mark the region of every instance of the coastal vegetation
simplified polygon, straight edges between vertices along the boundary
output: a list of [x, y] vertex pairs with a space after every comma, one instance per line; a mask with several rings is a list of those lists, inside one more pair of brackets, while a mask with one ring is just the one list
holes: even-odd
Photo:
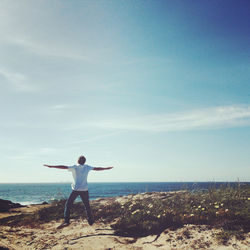
[[[138, 237], [162, 233], [165, 229], [170, 229], [174, 230], [187, 224], [202, 225], [206, 225], [211, 228], [219, 228], [222, 230], [217, 235], [218, 241], [224, 244], [233, 236], [239, 239], [243, 239], [250, 230], [250, 185], [246, 184], [243, 185], [239, 183], [237, 187], [225, 186], [218, 188], [211, 188], [207, 190], [168, 192], [144, 193], [109, 199], [96, 200], [91, 202], [94, 217], [96, 221], [100, 221], [111, 225], [114, 230], [116, 235]], [[15, 227], [24, 225], [30, 227], [38, 227], [47, 222], [54, 220], [58, 221], [63, 219], [63, 215], [65, 200], [58, 200], [30, 214], [21, 214], [0, 219], [0, 225], [7, 225]], [[75, 203], [71, 211], [71, 219], [78, 219], [85, 216], [82, 203]], [[189, 232], [187, 231], [184, 236], [189, 238]]]

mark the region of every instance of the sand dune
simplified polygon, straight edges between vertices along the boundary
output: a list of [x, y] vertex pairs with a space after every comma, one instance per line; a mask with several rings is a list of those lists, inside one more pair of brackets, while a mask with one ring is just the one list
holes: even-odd
[[114, 235], [114, 231], [107, 225], [101, 223], [97, 223], [90, 227], [85, 221], [79, 220], [73, 220], [69, 226], [59, 230], [57, 228], [61, 223], [53, 221], [42, 225], [38, 228], [31, 228], [23, 227], [13, 228], [6, 226], [1, 226], [0, 241], [2, 246], [11, 249], [91, 249], [95, 250], [102, 249], [176, 249], [249, 249], [250, 243], [249, 239], [250, 234], [244, 241], [240, 241], [233, 239], [229, 242], [227, 246], [223, 245], [219, 245], [215, 238], [215, 234], [220, 230], [209, 229], [205, 226], [200, 226], [188, 225], [175, 231], [166, 230], [159, 235], [153, 235], [141, 238], [123, 237]]

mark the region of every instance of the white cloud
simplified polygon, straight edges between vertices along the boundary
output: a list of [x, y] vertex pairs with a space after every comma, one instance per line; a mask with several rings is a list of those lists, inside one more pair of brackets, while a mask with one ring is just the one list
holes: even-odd
[[53, 106], [52, 105], [52, 109], [57, 110], [61, 110], [65, 109], [69, 107], [69, 105], [65, 104], [58, 104]]
[[[12, 45], [26, 52], [45, 57], [59, 57], [65, 59], [65, 58], [79, 60], [92, 60], [93, 56], [85, 55], [89, 53], [89, 50], [82, 50], [82, 48], [76, 48], [76, 44], [72, 43], [66, 43], [62, 38], [59, 34], [58, 29], [64, 27], [64, 21], [66, 22], [60, 15], [60, 3], [57, 1], [50, 5], [47, 4], [43, 1], [22, 1], [22, 4], [18, 1], [0, 1], [0, 44], [5, 45]], [[67, 28], [62, 30], [66, 32]]]
[[90, 125], [100, 129], [117, 130], [138, 131], [159, 132], [180, 131], [202, 129], [218, 129], [230, 127], [250, 126], [250, 106], [241, 106], [222, 106], [210, 108], [189, 111], [180, 113], [172, 114], [160, 114], [144, 116], [131, 117], [112, 119], [107, 119], [91, 123]]
[[71, 145], [84, 143], [89, 142], [97, 141], [102, 139], [108, 137], [119, 134], [119, 132], [114, 132], [110, 133], [98, 135], [91, 137], [76, 141], [71, 142], [66, 144], [67, 145]]
[[[20, 152], [21, 150], [21, 154], [19, 153], [17, 153], [6, 156], [4, 157], [10, 160], [20, 160], [31, 159], [35, 159], [38, 157], [51, 155], [55, 155], [56, 153], [61, 152], [61, 149], [57, 148], [41, 147], [43, 148], [32, 149], [34, 148], [22, 148], [22, 150], [19, 149], [18, 151]], [[16, 149], [16, 147], [13, 147], [12, 150], [15, 151]]]
[[24, 75], [19, 73], [13, 72], [4, 68], [0, 68], [0, 75], [7, 80], [7, 82], [11, 84], [11, 87], [18, 91], [30, 92], [38, 90], [36, 86], [29, 84], [28, 81], [27, 77]]
[[[23, 128], [47, 128], [65, 131], [70, 131], [86, 129], [97, 132], [99, 129], [109, 131], [109, 132], [103, 134], [73, 142], [69, 142], [69, 144], [74, 144], [98, 140], [108, 136], [111, 136], [122, 131], [160, 132], [182, 131], [218, 129], [238, 127], [250, 126], [250, 105], [233, 105], [231, 106], [221, 106], [209, 108], [199, 109], [176, 113], [146, 115], [128, 116], [120, 116], [110, 118], [98, 119], [88, 118], [83, 121], [79, 120], [71, 119], [64, 122], [44, 121], [29, 123], [23, 121], [19, 122], [11, 122], [5, 121], [0, 123], [0, 127], [16, 128], [14, 127]], [[51, 107], [51, 110], [58, 111], [63, 111], [71, 106], [67, 104], [59, 104]]]
[[96, 60], [93, 52], [90, 56], [89, 52], [85, 54], [81, 51], [77, 51], [77, 50], [72, 48], [72, 47], [65, 46], [58, 42], [56, 44], [51, 41], [48, 42], [40, 40], [35, 40], [28, 37], [23, 37], [19, 35], [20, 36], [5, 37], [5, 39], [1, 39], [0, 41], [5, 44], [15, 45], [16, 46], [36, 55], [46, 57], [57, 57], [67, 59], [77, 60], [81, 60], [89, 62], [92, 62]]

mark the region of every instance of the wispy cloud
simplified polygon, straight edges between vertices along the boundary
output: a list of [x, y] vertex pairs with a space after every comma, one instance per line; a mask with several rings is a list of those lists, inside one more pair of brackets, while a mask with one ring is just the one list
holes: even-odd
[[85, 61], [92, 62], [96, 60], [94, 54], [89, 55], [89, 51], [85, 54], [81, 51], [76, 51], [78, 50], [71, 48], [73, 47], [64, 46], [60, 44], [53, 44], [53, 42], [50, 42], [49, 45], [46, 41], [36, 40], [32, 39], [28, 37], [23, 37], [20, 36], [16, 37], [5, 37], [5, 39], [1, 39], [1, 41], [5, 43], [14, 45], [24, 49], [25, 50], [37, 55], [45, 57], [57, 57], [67, 59], [77, 60], [81, 60]]
[[92, 142], [100, 140], [104, 138], [105, 138], [119, 134], [121, 132], [113, 132], [111, 133], [110, 133], [98, 135], [91, 137], [80, 140], [74, 141], [71, 142], [66, 144], [67, 145], [82, 144], [80, 143]]
[[[99, 129], [109, 131], [103, 134], [96, 135], [92, 137], [80, 139], [76, 141], [70, 142], [67, 144], [78, 144], [84, 142], [89, 142], [99, 140], [106, 137], [114, 135], [123, 131], [167, 132], [176, 131], [203, 130], [228, 128], [250, 126], [250, 105], [232, 105], [230, 106], [220, 106], [216, 107], [192, 110], [182, 112], [146, 115], [128, 116], [120, 116], [109, 118], [94, 119], [90, 118], [84, 121], [71, 119], [73, 120], [59, 123], [50, 121], [48, 122], [44, 121], [29, 123], [22, 121], [4, 121], [0, 123], [1, 128], [17, 128], [47, 128], [65, 131], [70, 131], [86, 129], [91, 129], [91, 131], [97, 133]], [[49, 107], [53, 110], [63, 111], [71, 106], [64, 104], [59, 104]]]
[[[35, 159], [38, 157], [51, 155], [55, 155], [56, 153], [61, 152], [61, 149], [57, 148], [41, 147], [43, 148], [36, 148], [38, 149], [30, 148], [23, 148], [21, 151], [21, 155], [19, 151], [19, 153], [12, 154], [4, 157], [10, 160], [20, 160], [31, 159]], [[12, 147], [14, 148], [12, 150], [16, 151], [16, 147]], [[19, 150], [20, 152], [20, 149]]]
[[4, 78], [5, 78], [8, 83], [10, 83], [12, 88], [17, 91], [30, 92], [32, 92], [37, 90], [39, 89], [35, 86], [28, 83], [28, 80], [26, 76], [22, 74], [10, 71], [5, 68], [0, 68], [0, 75]]
[[56, 104], [58, 105], [53, 105], [51, 108], [54, 110], [63, 110], [69, 107], [69, 105], [67, 104]]
[[108, 119], [96, 122], [91, 123], [92, 126], [102, 129], [115, 130], [140, 131], [157, 132], [180, 131], [202, 129], [218, 129], [231, 127], [250, 126], [250, 106], [244, 106], [238, 105], [236, 106], [222, 106], [210, 108], [189, 111], [180, 113], [170, 114], [159, 114], [144, 116], [130, 117], [115, 119]]

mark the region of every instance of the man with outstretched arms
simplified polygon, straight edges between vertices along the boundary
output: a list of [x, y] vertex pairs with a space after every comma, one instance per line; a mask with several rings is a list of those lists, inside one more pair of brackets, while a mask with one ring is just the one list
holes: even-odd
[[107, 168], [99, 167], [93, 167], [86, 164], [85, 165], [86, 159], [83, 155], [78, 158], [78, 163], [77, 165], [69, 166], [59, 165], [55, 166], [47, 165], [43, 165], [50, 168], [67, 169], [71, 172], [72, 172], [73, 178], [74, 180], [71, 186], [72, 187], [72, 191], [65, 205], [64, 216], [64, 223], [58, 228], [61, 228], [65, 226], [68, 226], [70, 221], [70, 210], [76, 198], [80, 195], [81, 198], [86, 210], [89, 225], [93, 225], [94, 221], [89, 203], [89, 197], [87, 179], [88, 174], [90, 170], [92, 170], [99, 171], [112, 169], [114, 167], [105, 167]]

